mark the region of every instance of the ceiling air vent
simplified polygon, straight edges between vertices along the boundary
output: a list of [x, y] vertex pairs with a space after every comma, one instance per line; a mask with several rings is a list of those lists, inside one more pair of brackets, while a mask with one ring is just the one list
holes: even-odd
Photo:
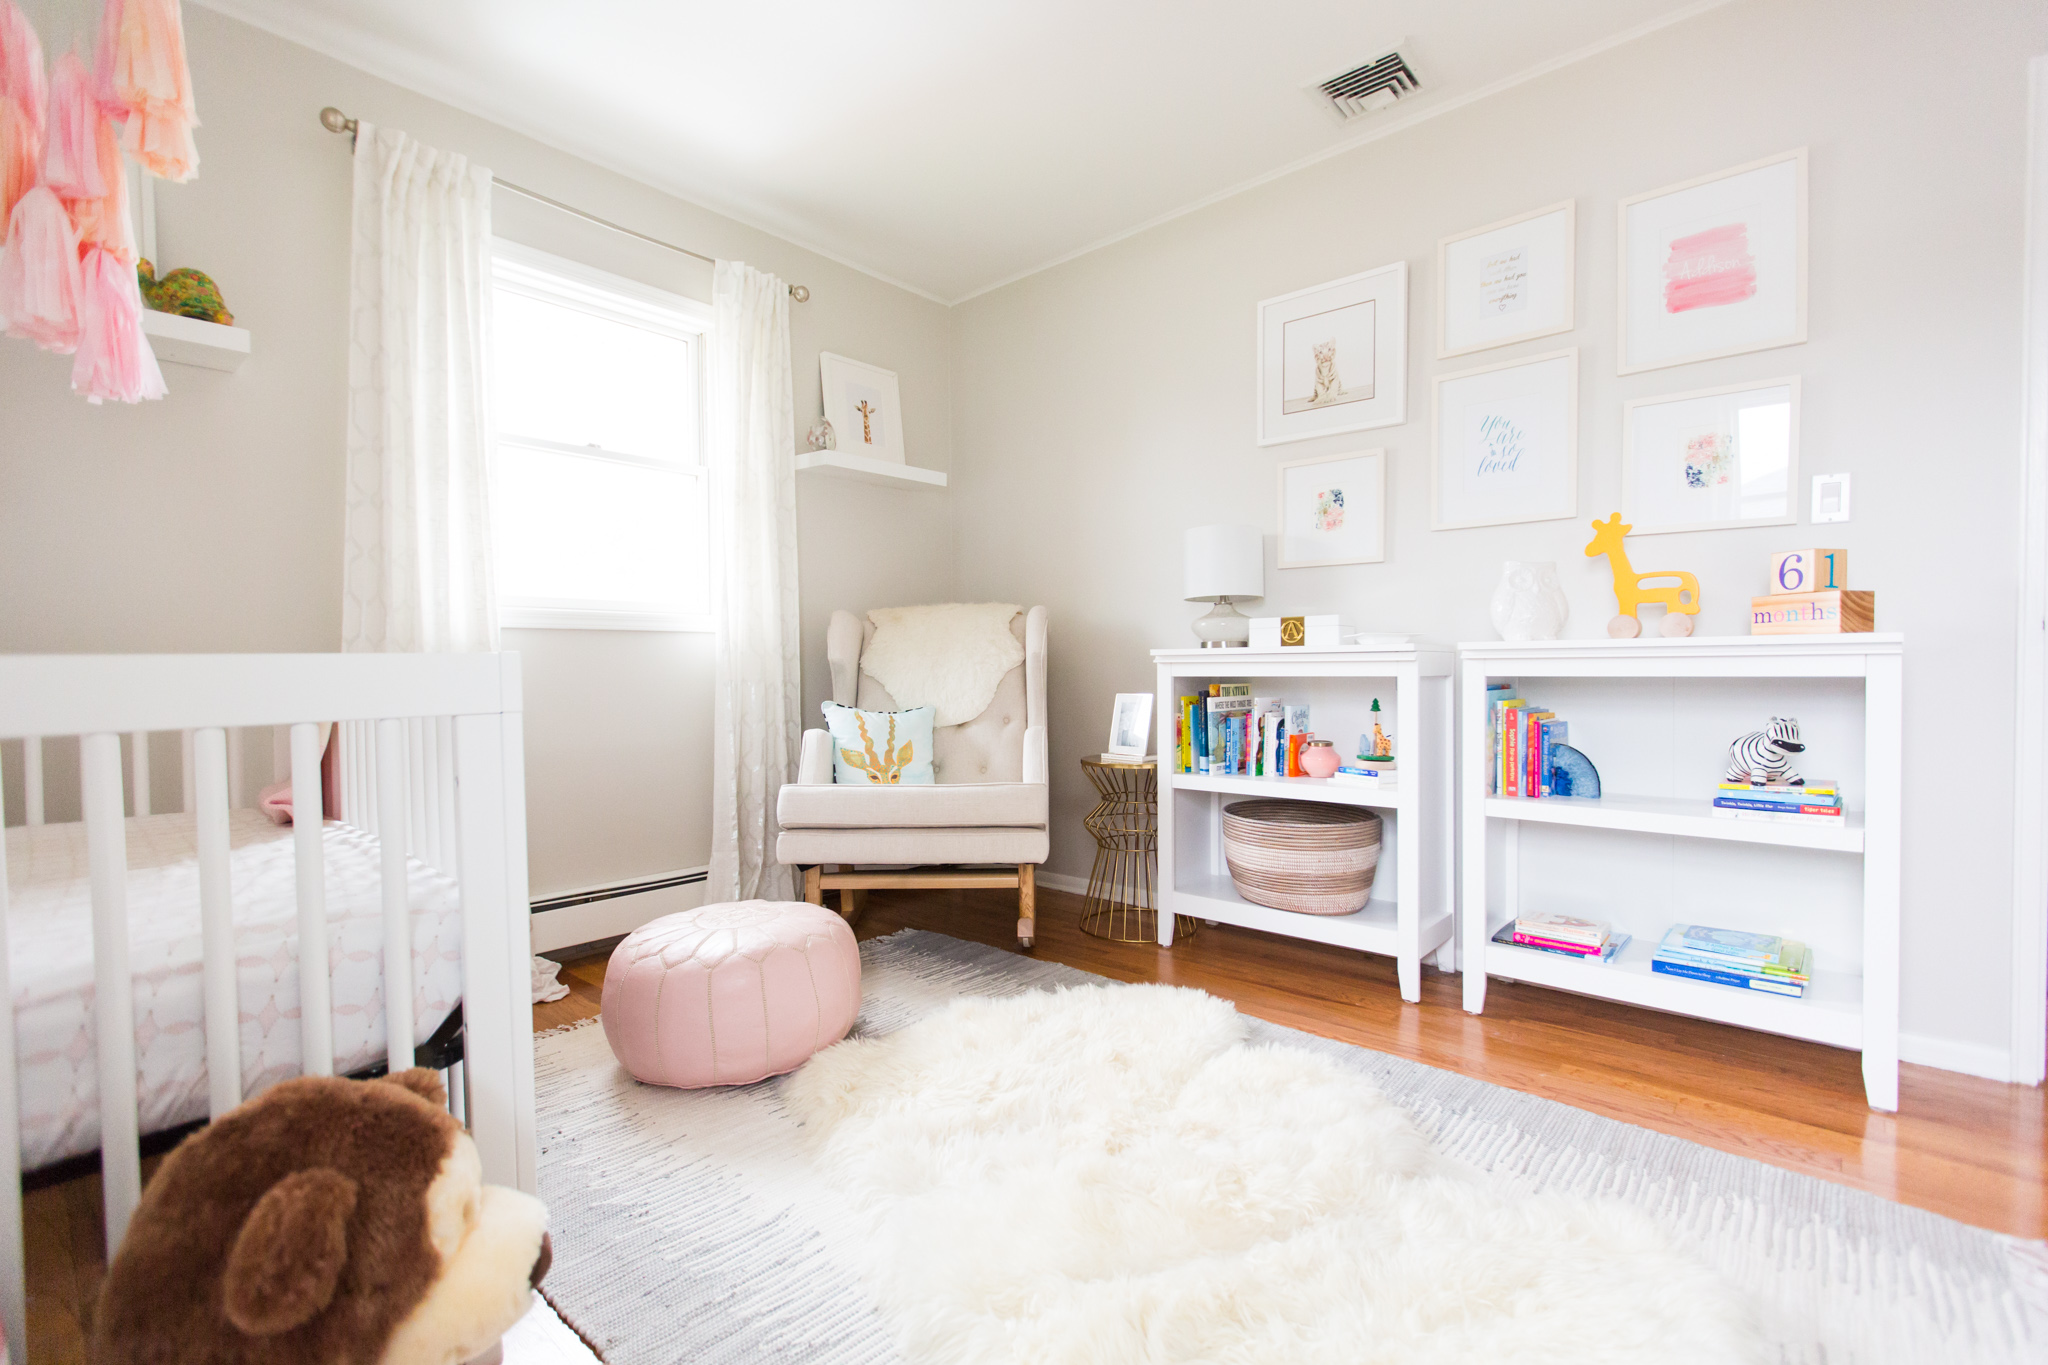
[[1320, 82], [1315, 89], [1342, 122], [1387, 108], [1417, 89], [1419, 82], [1400, 51], [1393, 51], [1372, 61]]

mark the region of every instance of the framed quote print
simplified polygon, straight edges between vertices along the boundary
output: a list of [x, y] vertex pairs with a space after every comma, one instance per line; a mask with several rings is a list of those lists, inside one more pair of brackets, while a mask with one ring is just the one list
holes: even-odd
[[1438, 358], [1447, 358], [1573, 330], [1575, 323], [1575, 201], [1566, 201], [1441, 241], [1438, 248]]
[[1636, 535], [1755, 526], [1789, 525], [1797, 522], [1799, 380], [1795, 377], [1626, 402], [1623, 415], [1623, 516]]
[[1807, 338], [1807, 153], [1801, 149], [1623, 200], [1619, 206], [1619, 266], [1618, 373], [1625, 374], [1802, 343]]
[[1276, 567], [1284, 569], [1381, 562], [1385, 559], [1386, 494], [1384, 449], [1291, 461], [1279, 466], [1279, 530]]
[[1578, 352], [1575, 348], [1436, 378], [1433, 408], [1432, 529], [1443, 530], [1576, 517]]
[[1266, 445], [1398, 424], [1405, 421], [1407, 309], [1407, 264], [1397, 263], [1259, 303], [1258, 445]]

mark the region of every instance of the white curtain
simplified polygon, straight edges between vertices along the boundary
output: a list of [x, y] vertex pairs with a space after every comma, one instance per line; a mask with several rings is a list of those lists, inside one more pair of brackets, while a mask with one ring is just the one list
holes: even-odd
[[344, 650], [398, 652], [496, 650], [498, 638], [492, 567], [488, 486], [489, 424], [487, 365], [491, 287], [491, 173], [460, 156], [434, 151], [398, 131], [359, 126], [354, 162], [343, 626]]
[[719, 261], [715, 269], [707, 466], [716, 616], [713, 817], [707, 900], [788, 899], [794, 892], [790, 871], [775, 862], [777, 792], [795, 773], [799, 739], [798, 581], [795, 506], [795, 441], [787, 288], [782, 280], [737, 262]]

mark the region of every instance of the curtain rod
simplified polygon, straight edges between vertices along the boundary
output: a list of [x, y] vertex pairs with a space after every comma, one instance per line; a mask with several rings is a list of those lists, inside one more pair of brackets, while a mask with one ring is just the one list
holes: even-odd
[[[717, 258], [675, 244], [611, 221], [524, 187], [493, 176], [494, 186], [623, 235], [628, 236], [661, 248], [715, 265]], [[333, 133], [350, 135], [353, 143], [358, 127], [358, 122], [333, 106], [322, 108], [319, 116], [322, 127]], [[807, 285], [787, 285], [790, 298], [797, 303], [808, 302], [810, 295]]]

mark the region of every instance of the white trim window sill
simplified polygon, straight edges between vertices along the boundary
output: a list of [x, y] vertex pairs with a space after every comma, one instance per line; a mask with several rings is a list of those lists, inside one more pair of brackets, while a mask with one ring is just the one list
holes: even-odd
[[641, 611], [576, 608], [504, 607], [499, 611], [499, 624], [502, 629], [562, 629], [712, 633], [717, 626], [710, 614], [684, 614]]

